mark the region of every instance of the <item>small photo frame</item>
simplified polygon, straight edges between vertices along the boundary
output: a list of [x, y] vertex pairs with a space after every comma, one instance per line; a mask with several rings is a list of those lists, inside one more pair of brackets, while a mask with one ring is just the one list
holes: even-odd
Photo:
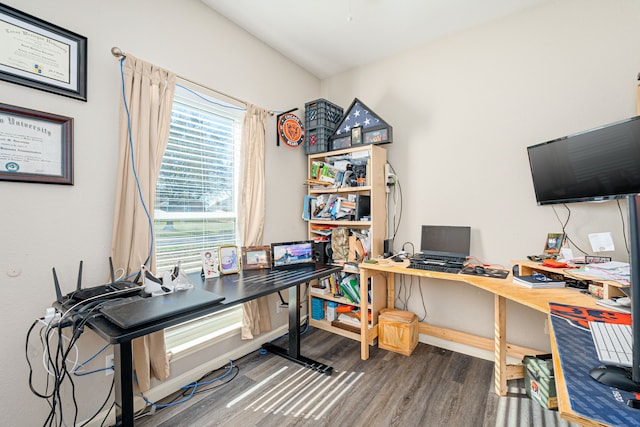
[[242, 248], [242, 270], [249, 270], [271, 268], [271, 259], [270, 246], [251, 246]]
[[564, 241], [565, 235], [564, 233], [548, 233], [546, 242], [545, 243], [544, 254], [557, 254], [559, 253]]
[[351, 144], [352, 146], [357, 145], [361, 145], [362, 143], [362, 127], [353, 127], [351, 130]]
[[218, 255], [219, 269], [222, 274], [228, 274], [237, 273], [240, 269], [240, 265], [239, 251], [237, 246], [232, 245], [228, 245], [219, 247], [218, 251]]
[[207, 278], [218, 277], [220, 273], [219, 272], [218, 263], [215, 254], [214, 250], [206, 250], [201, 253], [202, 259], [202, 269], [204, 277]]

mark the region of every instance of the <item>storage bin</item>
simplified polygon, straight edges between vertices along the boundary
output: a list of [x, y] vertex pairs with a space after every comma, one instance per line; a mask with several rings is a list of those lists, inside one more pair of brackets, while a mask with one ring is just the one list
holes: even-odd
[[325, 99], [317, 99], [317, 100], [309, 102], [305, 104], [305, 129], [326, 128], [333, 132], [340, 121], [341, 121], [343, 113], [343, 109], [337, 105], [330, 102]]
[[380, 311], [378, 319], [378, 326], [379, 348], [396, 352], [407, 356], [411, 355], [418, 342], [418, 330], [417, 326], [418, 320], [416, 315], [409, 311], [384, 309]]
[[305, 154], [312, 154], [326, 152], [330, 150], [329, 139], [333, 134], [337, 126], [342, 121], [343, 110], [342, 108], [324, 99], [318, 99], [305, 104]]
[[547, 409], [557, 409], [557, 401], [552, 356], [551, 354], [535, 356], [525, 356], [523, 360], [525, 371], [525, 386], [527, 395], [534, 400]]
[[320, 153], [329, 151], [329, 139], [332, 135], [333, 131], [327, 128], [317, 128], [315, 129], [307, 129], [305, 136], [305, 154], [311, 154]]
[[324, 305], [325, 301], [321, 299], [317, 298], [312, 298], [311, 301], [311, 315], [312, 319], [317, 320], [323, 320], [325, 317], [325, 312]]

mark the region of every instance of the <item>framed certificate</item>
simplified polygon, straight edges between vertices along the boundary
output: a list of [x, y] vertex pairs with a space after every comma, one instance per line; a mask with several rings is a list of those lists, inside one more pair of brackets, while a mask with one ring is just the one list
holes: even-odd
[[73, 118], [4, 104], [0, 104], [0, 180], [73, 185]]
[[0, 79], [7, 81], [77, 99], [87, 101], [87, 38], [2, 4], [0, 4]]

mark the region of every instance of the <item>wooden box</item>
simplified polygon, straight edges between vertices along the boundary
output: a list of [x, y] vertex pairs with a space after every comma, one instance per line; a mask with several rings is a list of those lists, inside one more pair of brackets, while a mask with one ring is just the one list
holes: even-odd
[[382, 309], [379, 315], [378, 329], [379, 347], [388, 350], [409, 356], [418, 344], [418, 329], [417, 325], [418, 321], [417, 316], [409, 311]]

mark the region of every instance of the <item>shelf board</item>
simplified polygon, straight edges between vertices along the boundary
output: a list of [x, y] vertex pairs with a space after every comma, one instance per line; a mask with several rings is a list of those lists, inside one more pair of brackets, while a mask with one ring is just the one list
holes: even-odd
[[371, 221], [352, 221], [330, 220], [322, 220], [312, 219], [308, 221], [311, 224], [334, 225], [341, 225], [353, 227], [361, 226], [364, 227], [371, 227]]
[[343, 305], [349, 305], [357, 307], [361, 307], [359, 303], [353, 303], [343, 297], [335, 297], [329, 293], [325, 294], [319, 294], [312, 292], [310, 292], [311, 296], [317, 298], [325, 300], [330, 301], [336, 302]]
[[336, 188], [327, 188], [309, 189], [309, 194], [320, 194], [335, 193], [339, 193], [370, 192], [372, 189], [370, 185], [365, 186], [348, 187]]

